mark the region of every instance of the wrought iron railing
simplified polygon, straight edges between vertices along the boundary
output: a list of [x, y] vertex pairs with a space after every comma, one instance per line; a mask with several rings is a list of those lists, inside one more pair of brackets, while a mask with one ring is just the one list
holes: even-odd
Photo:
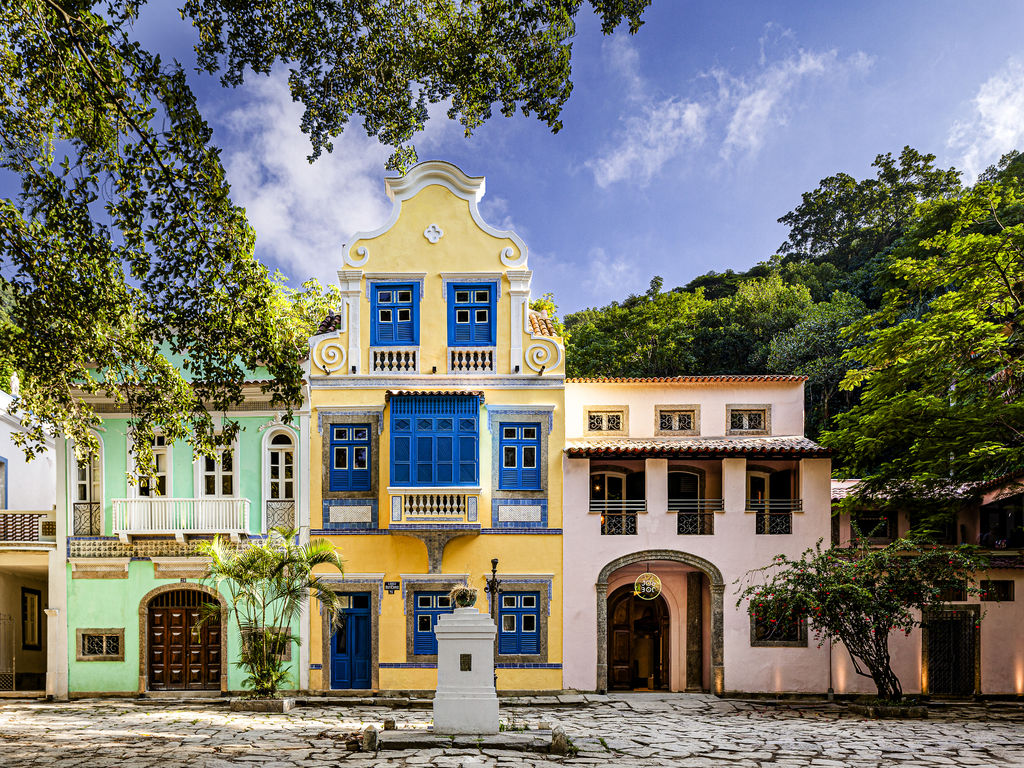
[[280, 528], [291, 530], [296, 528], [295, 509], [295, 504], [294, 500], [268, 500], [266, 508], [266, 529]]
[[714, 531], [714, 512], [721, 511], [724, 507], [723, 499], [677, 499], [669, 498], [668, 503], [668, 511], [677, 513], [677, 534], [682, 535], [712, 535]]
[[646, 511], [646, 500], [590, 500], [590, 512], [601, 514], [601, 535], [637, 535], [637, 514]]
[[113, 499], [113, 533], [120, 535], [153, 534], [216, 533], [240, 534], [248, 532], [249, 500], [232, 498], [158, 498]]
[[489, 373], [494, 372], [495, 347], [449, 347], [449, 373]]
[[100, 502], [73, 502], [73, 535], [80, 536], [95, 536], [102, 535], [102, 507]]
[[418, 373], [418, 347], [406, 347], [390, 346], [388, 347], [370, 347], [371, 371], [377, 373]]

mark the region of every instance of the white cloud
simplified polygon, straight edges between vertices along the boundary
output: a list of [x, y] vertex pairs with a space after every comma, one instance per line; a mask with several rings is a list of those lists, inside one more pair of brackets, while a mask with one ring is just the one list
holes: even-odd
[[720, 83], [728, 82], [728, 87], [720, 87], [720, 95], [724, 97], [724, 106], [732, 112], [721, 148], [721, 156], [727, 160], [736, 150], [754, 154], [761, 148], [769, 124], [785, 125], [787, 119], [782, 100], [805, 78], [822, 74], [835, 67], [837, 56], [836, 50], [823, 53], [801, 51], [798, 55], [770, 65], [752, 79], [733, 78], [721, 70], [714, 72]]
[[[851, 72], [865, 72], [873, 65], [872, 58], [860, 51], [842, 60], [836, 50], [817, 52], [796, 49], [793, 32], [770, 23], [759, 41], [759, 68], [752, 74], [742, 75], [716, 68], [703, 75], [714, 79], [718, 87], [714, 92], [691, 98], [681, 94], [653, 96], [649, 82], [640, 74], [639, 56], [632, 42], [624, 36], [616, 36], [602, 48], [607, 67], [623, 84], [629, 112], [620, 117], [620, 131], [585, 166], [592, 172], [596, 183], [602, 188], [627, 179], [645, 185], [668, 164], [678, 159], [685, 151], [706, 143], [717, 145], [720, 158], [728, 162], [740, 154], [756, 156], [773, 126], [786, 125], [794, 93], [805, 81], [826, 76], [837, 79]], [[771, 48], [787, 47], [788, 52], [771, 60]]]
[[630, 179], [646, 183], [670, 160], [676, 156], [688, 145], [699, 145], [704, 139], [707, 108], [694, 102], [684, 101], [674, 98], [644, 103], [639, 106], [640, 114], [630, 116], [622, 120], [623, 128], [616, 143], [584, 165], [594, 173], [595, 182], [603, 188], [615, 182]]
[[311, 275], [332, 284], [342, 263], [342, 243], [357, 231], [376, 228], [386, 220], [391, 205], [383, 193], [383, 178], [389, 150], [363, 134], [356, 123], [334, 142], [334, 153], [324, 154], [313, 164], [307, 162], [311, 143], [299, 129], [302, 107], [292, 101], [285, 78], [277, 75], [265, 79], [253, 78], [245, 85], [246, 103], [218, 114], [214, 122], [229, 134], [223, 159], [234, 202], [245, 207], [250, 222], [257, 234], [257, 254], [263, 262], [277, 264], [296, 286]]
[[972, 181], [989, 165], [997, 161], [1001, 155], [1024, 144], [1024, 62], [1018, 59], [1009, 59], [1003, 68], [981, 85], [973, 101], [973, 113], [969, 119], [955, 122], [950, 131], [947, 146], [960, 155], [959, 165], [964, 171], [968, 181]]

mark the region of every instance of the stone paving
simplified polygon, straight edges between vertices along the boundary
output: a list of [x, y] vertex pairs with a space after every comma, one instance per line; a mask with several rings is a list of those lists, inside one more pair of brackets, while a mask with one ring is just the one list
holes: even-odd
[[364, 753], [347, 749], [352, 736], [368, 725], [382, 726], [385, 717], [395, 718], [399, 729], [429, 727], [430, 710], [341, 705], [302, 707], [284, 715], [231, 713], [223, 701], [91, 700], [63, 704], [19, 701], [0, 702], [0, 767], [11, 768], [42, 766], [109, 768], [120, 765], [147, 768], [258, 766], [265, 768], [310, 768], [314, 766], [593, 766], [726, 766], [732, 768], [808, 768], [888, 766], [1024, 766], [1024, 707], [1011, 703], [933, 707], [931, 719], [908, 721], [870, 721], [851, 715], [839, 704], [721, 700], [705, 695], [637, 694], [590, 698], [578, 705], [502, 707], [502, 718], [514, 728], [543, 729], [560, 723], [580, 750], [575, 757], [557, 757], [496, 749], [452, 748]]

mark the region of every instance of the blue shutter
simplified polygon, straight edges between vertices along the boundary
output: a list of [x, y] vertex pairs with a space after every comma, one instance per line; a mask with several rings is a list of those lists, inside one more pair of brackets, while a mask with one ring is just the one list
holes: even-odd
[[391, 475], [392, 485], [411, 486], [475, 485], [479, 478], [479, 451], [477, 427], [478, 423], [479, 397], [461, 396], [398, 396], [391, 399], [392, 448]]
[[[466, 283], [464, 284], [449, 284], [447, 297], [448, 307], [449, 345], [488, 346], [495, 344], [496, 283]], [[462, 293], [462, 301], [457, 301], [458, 295]], [[484, 311], [482, 319], [478, 310]]]
[[[381, 345], [418, 344], [418, 327], [419, 287], [417, 283], [405, 284], [373, 283], [371, 293], [371, 345]], [[380, 317], [381, 309], [390, 312], [389, 320], [382, 321]], [[399, 314], [403, 311], [407, 312], [409, 319], [400, 321]], [[407, 294], [408, 301], [399, 301], [400, 294]]]
[[[328, 456], [329, 490], [338, 492], [370, 490], [370, 473], [372, 465], [372, 456], [370, 451], [369, 424], [346, 424], [331, 426], [330, 431]], [[367, 459], [366, 469], [354, 469], [355, 448], [365, 448]], [[344, 448], [346, 452], [345, 468], [335, 468], [335, 448]], [[366, 439], [356, 440], [353, 436], [355, 429], [366, 429]]]
[[[499, 636], [498, 649], [500, 654], [536, 654], [540, 652], [539, 631], [540, 626], [539, 615], [540, 598], [539, 593], [515, 593], [515, 607], [499, 607]], [[505, 616], [515, 616], [515, 632], [502, 631]], [[529, 631], [523, 631], [523, 619], [527, 616], [532, 618], [533, 629]], [[532, 598], [533, 607], [524, 607], [524, 598]], [[507, 594], [501, 596], [503, 601], [512, 595]]]
[[[539, 490], [541, 486], [541, 431], [540, 424], [534, 423], [522, 424], [514, 423], [506, 424], [499, 424], [499, 451], [498, 455], [499, 467], [499, 489], [510, 489]], [[515, 451], [515, 467], [505, 468], [504, 456], [507, 448]], [[528, 448], [533, 450], [534, 467], [525, 467], [524, 454]], [[525, 429], [534, 429], [536, 437], [528, 439], [524, 437]], [[505, 437], [505, 430], [514, 430], [514, 437]]]

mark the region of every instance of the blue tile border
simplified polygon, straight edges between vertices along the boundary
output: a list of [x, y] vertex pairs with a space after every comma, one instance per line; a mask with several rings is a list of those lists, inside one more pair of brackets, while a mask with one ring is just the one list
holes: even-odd
[[489, 535], [512, 534], [515, 535], [562, 535], [563, 530], [559, 528], [536, 528], [510, 527], [508, 528], [484, 528], [480, 530], [480, 534]]
[[[378, 504], [377, 499], [369, 498], [361, 498], [359, 499], [324, 499], [322, 513], [322, 530], [338, 531], [343, 530], [366, 530], [378, 528]], [[330, 522], [330, 508], [335, 507], [366, 507], [371, 506], [371, 522], [348, 522], [334, 523]]]
[[322, 668], [322, 664], [318, 663], [310, 663], [309, 665], [309, 669], [312, 670], [321, 670]]
[[562, 669], [562, 663], [498, 663], [494, 666], [498, 669]]
[[[517, 529], [532, 528], [547, 528], [548, 522], [548, 504], [547, 499], [536, 499], [509, 498], [505, 499], [492, 499], [492, 525], [496, 528], [513, 528]], [[503, 521], [499, 519], [499, 506], [541, 506], [541, 521]]]
[[[438, 665], [434, 662], [380, 662], [377, 666], [381, 669], [436, 669]], [[496, 663], [495, 669], [562, 669], [562, 663]]]
[[380, 662], [377, 666], [381, 669], [437, 669], [437, 662]]
[[390, 531], [383, 529], [336, 529], [310, 529], [310, 535], [328, 536], [335, 535], [388, 535]]

